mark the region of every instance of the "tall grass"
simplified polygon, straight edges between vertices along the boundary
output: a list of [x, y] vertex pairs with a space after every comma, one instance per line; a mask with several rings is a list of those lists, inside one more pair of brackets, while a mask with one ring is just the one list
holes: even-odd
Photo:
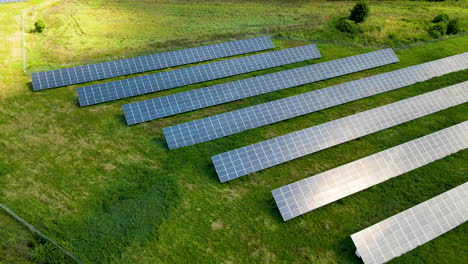
[[[0, 200], [78, 257], [88, 263], [188, 263], [302, 263], [359, 263], [348, 235], [449, 189], [468, 180], [468, 151], [462, 151], [451, 156], [285, 223], [281, 219], [270, 193], [272, 189], [425, 135], [468, 119], [468, 105], [465, 104], [274, 167], [226, 184], [219, 183], [210, 159], [212, 155], [454, 84], [468, 79], [468, 70], [454, 73], [401, 89], [201, 144], [172, 151], [168, 150], [161, 129], [167, 126], [320, 88], [465, 52], [468, 45], [468, 35], [398, 50], [399, 63], [178, 115], [130, 127], [125, 124], [121, 109], [121, 104], [330, 60], [375, 50], [375, 45], [390, 45], [371, 36], [370, 46], [360, 44], [362, 37], [336, 36], [326, 30], [331, 17], [348, 11], [349, 1], [342, 7], [336, 2], [310, 3], [306, 1], [271, 2], [268, 9], [257, 2], [233, 1], [207, 8], [210, 3], [203, 2], [142, 1], [144, 5], [131, 6], [128, 1], [97, 1], [57, 1], [50, 8], [36, 14], [44, 19], [49, 30], [40, 35], [29, 35], [29, 66], [49, 68], [64, 64], [100, 61], [109, 56], [123, 57], [152, 52], [161, 47], [174, 48], [183, 29], [178, 28], [185, 23], [195, 32], [208, 28], [217, 36], [241, 33], [243, 27], [250, 34], [257, 34], [280, 22], [262, 15], [266, 9], [275, 18], [285, 11], [288, 15], [281, 26], [297, 26], [297, 31], [284, 32], [285, 38], [273, 40], [278, 49], [310, 43], [287, 38], [303, 39], [320, 38], [324, 40], [342, 41], [346, 44], [318, 44], [323, 58], [208, 82], [85, 108], [78, 108], [74, 86], [33, 93], [28, 86], [29, 78], [21, 73], [21, 58], [10, 55], [14, 42], [0, 48], [12, 63], [11, 67], [0, 69], [4, 95], [0, 104]], [[404, 263], [446, 261], [451, 264], [468, 257], [462, 247], [468, 243], [466, 224], [396, 260]], [[402, 24], [391, 28], [399, 35], [417, 30], [400, 29], [406, 24], [400, 17], [422, 21], [443, 9], [450, 9], [447, 3], [394, 2], [371, 3], [378, 7], [373, 13], [379, 24]], [[31, 238], [19, 236], [12, 244], [17, 245], [22, 253], [10, 261], [60, 262], [61, 257], [45, 244], [35, 251], [22, 246]], [[232, 18], [209, 25], [210, 20], [232, 7], [231, 14], [239, 20], [229, 28]], [[183, 45], [210, 41], [210, 35], [192, 33]], [[13, 26], [20, 12], [19, 8], [0, 12]], [[173, 17], [173, 22], [151, 29], [153, 17]], [[76, 20], [87, 32], [92, 25], [96, 37], [76, 34]], [[0, 32], [10, 35], [18, 31], [15, 26], [1, 27]], [[7, 235], [14, 235], [15, 225], [6, 221]], [[461, 3], [454, 3], [453, 12], [465, 13]], [[236, 13], [251, 6], [246, 20]], [[181, 17], [187, 7], [194, 16]], [[161, 31], [174, 36], [157, 39]], [[123, 23], [111, 19], [126, 21], [129, 26], [113, 27]], [[4, 240], [0, 240], [0, 247], [10, 249]], [[141, 17], [142, 23], [128, 19], [135, 16]], [[323, 13], [314, 18], [322, 7]]]

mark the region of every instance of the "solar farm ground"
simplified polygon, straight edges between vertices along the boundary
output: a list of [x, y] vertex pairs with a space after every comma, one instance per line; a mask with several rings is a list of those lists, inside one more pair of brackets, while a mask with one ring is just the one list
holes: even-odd
[[[371, 1], [372, 19], [362, 25], [366, 32], [353, 36], [333, 30], [332, 20], [348, 11], [352, 2], [311, 2], [231, 1], [223, 4], [207, 1], [137, 1], [67, 1], [48, 1], [26, 20], [28, 30], [37, 17], [44, 19], [47, 29], [43, 34], [27, 33], [28, 71], [34, 71], [108, 60], [221, 41], [231, 36], [239, 38], [271, 32], [277, 49], [309, 44], [308, 39], [315, 39], [323, 58], [142, 96], [85, 108], [78, 108], [75, 90], [78, 85], [32, 93], [29, 77], [22, 72], [21, 39], [21, 11], [45, 1], [33, 0], [29, 2], [0, 6], [0, 38], [5, 39], [0, 49], [0, 201], [86, 263], [360, 263], [349, 235], [468, 181], [468, 151], [464, 150], [448, 157], [287, 222], [283, 222], [270, 192], [279, 187], [428, 134], [468, 119], [467, 103], [220, 185], [210, 158], [216, 154], [468, 80], [468, 70], [453, 73], [421, 83], [213, 141], [169, 151], [162, 133], [162, 128], [180, 123], [413, 65], [468, 51], [468, 36], [458, 36], [396, 49], [399, 63], [158, 120], [130, 127], [126, 125], [121, 108], [122, 104], [363, 53], [385, 47], [397, 47], [430, 38], [425, 29], [430, 19], [442, 11], [466, 21], [468, 14], [467, 1], [450, 1], [435, 3], [412, 1]], [[0, 263], [63, 263], [68, 261], [49, 245], [38, 240], [13, 220], [0, 212]], [[392, 263], [458, 263], [460, 259], [468, 259], [468, 224], [464, 225], [396, 259]], [[380, 33], [371, 30], [372, 26], [380, 26]], [[398, 38], [388, 37], [393, 32]]]

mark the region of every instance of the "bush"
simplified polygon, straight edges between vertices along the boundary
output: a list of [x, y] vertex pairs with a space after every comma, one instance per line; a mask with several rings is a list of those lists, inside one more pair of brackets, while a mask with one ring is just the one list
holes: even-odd
[[431, 22], [436, 23], [442, 22], [447, 24], [448, 22], [449, 24], [449, 15], [444, 13], [437, 15], [433, 20], [433, 21]]
[[438, 31], [437, 30], [430, 28], [432, 29], [429, 29], [428, 33], [434, 38], [439, 38], [443, 35]]
[[40, 33], [44, 31], [45, 27], [45, 23], [41, 20], [37, 20], [39, 21], [36, 21], [34, 25], [35, 27], [35, 31]]
[[346, 18], [340, 18], [336, 27], [339, 31], [353, 34], [361, 32], [360, 31], [360, 27], [353, 21]]
[[351, 14], [349, 19], [357, 23], [363, 22], [369, 15], [370, 11], [370, 10], [367, 3], [365, 2], [360, 2], [356, 4], [351, 11]]
[[449, 34], [456, 34], [462, 32], [461, 25], [459, 19], [451, 19], [447, 25], [447, 29], [446, 33]]
[[447, 32], [447, 24], [443, 23], [444, 22], [440, 22], [432, 26], [429, 30], [429, 34], [435, 38], [438, 38], [446, 34]]

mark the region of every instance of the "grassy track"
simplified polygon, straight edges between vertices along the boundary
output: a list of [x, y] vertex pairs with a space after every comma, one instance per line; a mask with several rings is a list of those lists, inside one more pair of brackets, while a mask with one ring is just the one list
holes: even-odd
[[[285, 223], [281, 219], [270, 193], [272, 189], [422, 136], [468, 119], [468, 103], [250, 175], [226, 184], [220, 184], [210, 160], [212, 155], [454, 84], [468, 79], [468, 70], [454, 73], [394, 91], [213, 141], [171, 151], [167, 147], [160, 128], [203, 117], [308, 91], [468, 51], [468, 36], [464, 36], [399, 50], [400, 63], [175, 116], [131, 127], [125, 126], [120, 104], [329, 60], [375, 50], [371, 47], [348, 45], [318, 44], [323, 58], [201, 84], [192, 85], [158, 93], [85, 108], [78, 108], [74, 86], [33, 93], [26, 84], [29, 79], [21, 73], [20, 57], [11, 55], [5, 56], [15, 64], [0, 73], [9, 79], [0, 80], [4, 95], [0, 107], [0, 200], [86, 263], [188, 263], [263, 263], [359, 263], [349, 236], [353, 233], [460, 184], [468, 180], [468, 151], [461, 152]], [[84, 5], [72, 14], [82, 18], [83, 25], [95, 25], [96, 35], [109, 30], [92, 20], [104, 4], [121, 3], [111, 15], [117, 18], [126, 10], [128, 15], [136, 11], [143, 29], [152, 26], [151, 16], [138, 13], [143, 6], [109, 1], [58, 1], [43, 14], [51, 30], [43, 36], [29, 35], [30, 66], [38, 67], [72, 63], [75, 59], [81, 61], [99, 61], [110, 55], [117, 56], [146, 53], [154, 49], [154, 43], [179, 40], [183, 43], [207, 41], [210, 37], [194, 33], [190, 40], [180, 40], [183, 23], [191, 26], [190, 32], [198, 32], [196, 22], [184, 21], [174, 25], [174, 32], [162, 32], [164, 28], [131, 32], [128, 38], [74, 36], [71, 23], [55, 27], [60, 13]], [[459, 259], [468, 258], [468, 228], [466, 224], [398, 259], [394, 263], [457, 263]], [[262, 24], [251, 33], [276, 26], [277, 21], [255, 15], [255, 8], [250, 8], [251, 15], [228, 30], [220, 31], [228, 21], [202, 27], [213, 31], [209, 34], [234, 34], [248, 23]], [[11, 262], [34, 255], [33, 261], [53, 261], [51, 249], [40, 247], [6, 261]], [[185, 5], [167, 1], [167, 9], [157, 8], [148, 3], [146, 9], [158, 13], [183, 12]], [[22, 8], [32, 4], [22, 4], [6, 12], [0, 8], [1, 19], [13, 24]], [[60, 31], [69, 33], [71, 43], [83, 42], [67, 49], [77, 52], [63, 52], [65, 42], [57, 42]], [[278, 49], [306, 44], [307, 42], [276, 39]], [[0, 229], [15, 230], [15, 222], [4, 221], [0, 214]], [[283, 25], [300, 25], [305, 21], [295, 19], [296, 11]], [[0, 29], [2, 35], [13, 35], [18, 25]], [[238, 5], [241, 9], [253, 3], [245, 1], [230, 1], [226, 5]], [[427, 10], [447, 8], [443, 3], [427, 4]], [[282, 6], [273, 1], [270, 12], [284, 12]], [[21, 246], [29, 239], [24, 233], [13, 244]], [[303, 28], [287, 33], [295, 37], [308, 33]], [[413, 5], [426, 6], [420, 2], [399, 2], [398, 6]], [[0, 49], [5, 54], [18, 43], [13, 40], [11, 45]], [[197, 18], [207, 20], [209, 12], [205, 9]], [[122, 34], [126, 31], [118, 27], [113, 34]], [[7, 248], [7, 244], [0, 240], [0, 249]], [[386, 44], [374, 36], [375, 44]], [[421, 17], [433, 17], [426, 10]], [[302, 7], [316, 3], [299, 2]], [[95, 50], [96, 43], [106, 50]], [[456, 11], [461, 4], [452, 2]], [[195, 7], [203, 8], [205, 1]], [[282, 5], [300, 5], [294, 2]], [[326, 2], [325, 7], [336, 2]], [[228, 7], [222, 5], [219, 12]]]
[[[354, 3], [350, 1], [284, 1], [272, 0], [233, 1], [141, 0], [137, 1], [105, 0], [79, 1], [55, 1], [39, 9], [37, 13], [28, 19], [30, 27], [37, 18], [44, 19], [51, 29], [43, 34], [29, 34], [29, 50], [31, 55], [28, 65], [32, 71], [62, 65], [79, 64], [90, 60], [111, 57], [125, 57], [156, 49], [205, 42], [212, 42], [218, 39], [224, 40], [230, 36], [243, 36], [268, 32], [280, 35], [311, 39], [342, 41], [364, 44], [381, 45], [400, 44], [429, 39], [426, 29], [433, 17], [442, 12], [446, 12], [453, 17], [468, 18], [468, 10], [466, 2], [460, 1], [435, 2], [430, 4], [411, 1], [378, 1], [372, 2], [372, 17], [361, 26], [365, 32], [354, 37], [337, 31], [334, 27], [333, 19], [346, 15]], [[394, 39], [389, 37], [390, 32], [396, 35]]]

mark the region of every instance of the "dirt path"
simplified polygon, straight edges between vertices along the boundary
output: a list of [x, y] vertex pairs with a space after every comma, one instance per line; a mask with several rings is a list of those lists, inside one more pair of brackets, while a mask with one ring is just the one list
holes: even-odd
[[2, 25], [4, 25], [0, 31], [0, 98], [5, 98], [28, 90], [27, 84], [30, 81], [28, 76], [22, 72], [22, 39], [21, 16], [21, 11], [19, 8], [9, 7], [9, 9], [0, 10], [0, 20]]

